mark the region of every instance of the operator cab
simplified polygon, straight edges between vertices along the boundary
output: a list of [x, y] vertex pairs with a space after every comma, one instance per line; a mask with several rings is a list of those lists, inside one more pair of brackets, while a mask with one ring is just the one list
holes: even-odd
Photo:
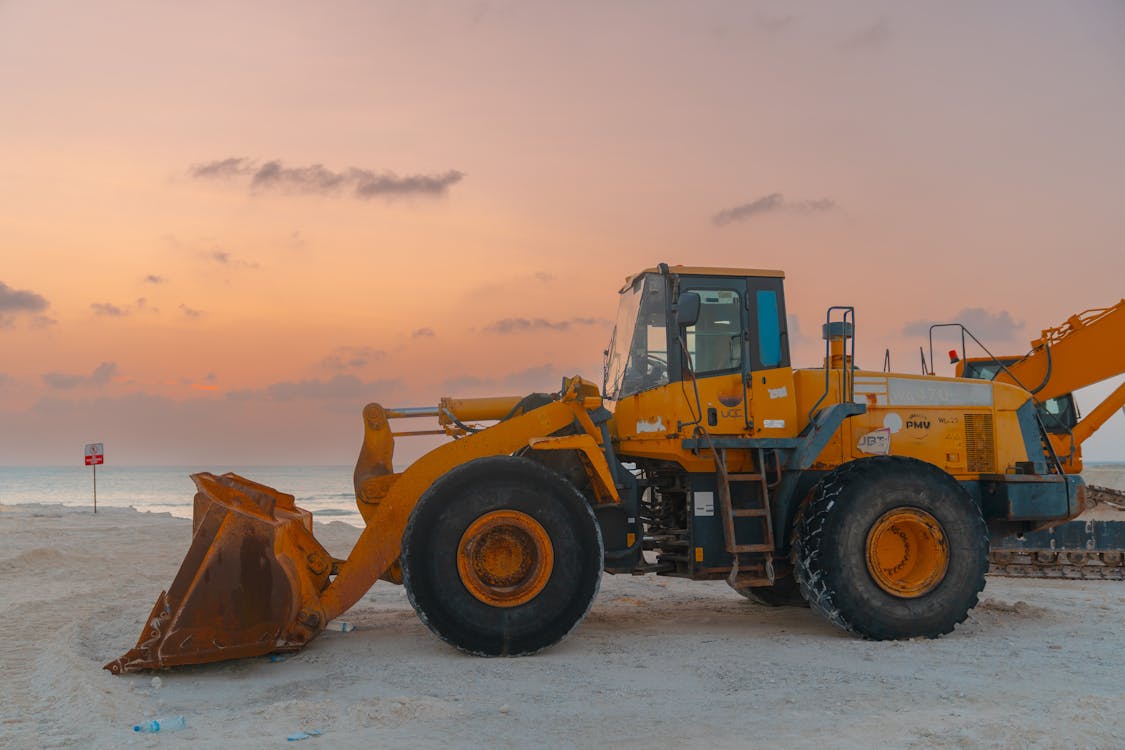
[[[789, 367], [789, 352], [783, 292], [783, 274], [779, 271], [692, 267], [662, 265], [630, 277], [623, 288], [615, 328], [606, 355], [604, 393], [609, 400], [617, 400], [688, 379], [693, 372], [698, 379], [737, 374], [746, 380], [751, 371]], [[690, 307], [692, 313], [689, 320], [682, 314]]]
[[[1072, 394], [1068, 393], [1041, 402], [1037, 401], [1037, 410], [1045, 428], [1048, 432], [1056, 434], [1068, 434], [1076, 425], [1079, 418], [1077, 406]], [[1017, 357], [991, 359], [966, 359], [960, 377], [973, 379], [994, 380], [1003, 367], [1008, 367], [1020, 361]]]

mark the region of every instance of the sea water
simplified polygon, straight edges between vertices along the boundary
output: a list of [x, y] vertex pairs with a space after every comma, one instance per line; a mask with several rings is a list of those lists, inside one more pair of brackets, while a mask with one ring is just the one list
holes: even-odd
[[[259, 466], [255, 467], [117, 466], [108, 464], [97, 467], [97, 500], [99, 507], [123, 507], [145, 512], [168, 513], [175, 517], [191, 518], [196, 489], [188, 474], [206, 470], [218, 474], [230, 471], [295, 496], [298, 506], [310, 511], [318, 521], [339, 520], [362, 528], [364, 524], [356, 506], [352, 484], [353, 466]], [[93, 508], [93, 475], [91, 467], [0, 467], [0, 504], [44, 503]], [[1088, 483], [1125, 489], [1125, 462], [1087, 462], [1085, 474]]]
[[[250, 467], [118, 466], [107, 464], [97, 467], [97, 507], [123, 507], [145, 512], [168, 513], [175, 517], [191, 518], [196, 487], [188, 475], [202, 470], [218, 474], [229, 471], [295, 496], [297, 505], [313, 513], [317, 521], [337, 520], [362, 527], [362, 519], [357, 510], [352, 482], [353, 466], [266, 466]], [[92, 467], [0, 467], [0, 504], [45, 503], [93, 508], [94, 477]]]

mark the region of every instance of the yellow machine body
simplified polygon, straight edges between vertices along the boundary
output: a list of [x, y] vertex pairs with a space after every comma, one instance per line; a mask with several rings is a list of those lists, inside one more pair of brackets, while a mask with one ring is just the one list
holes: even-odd
[[[881, 482], [909, 486], [893, 474], [924, 466], [946, 495], [970, 498], [990, 524], [1036, 526], [1073, 516], [1081, 509], [1081, 483], [1052, 474], [1031, 417], [1029, 391], [1013, 383], [856, 370], [851, 349], [855, 311], [833, 307], [826, 318], [824, 366], [810, 370], [789, 366], [781, 271], [661, 266], [630, 277], [622, 291], [622, 306], [607, 362], [607, 395], [580, 377], [567, 378], [557, 393], [477, 399], [442, 399], [436, 407], [390, 408], [372, 403], [363, 408], [363, 440], [354, 474], [356, 500], [366, 528], [346, 559], [331, 559], [313, 537], [310, 514], [294, 506], [292, 497], [233, 475], [198, 474], [194, 539], [173, 586], [160, 596], [134, 650], [105, 666], [116, 673], [298, 649], [359, 600], [377, 579], [404, 582], [404, 548], [413, 538], [413, 576], [435, 575], [433, 601], [465, 594], [467, 612], [505, 611], [505, 623], [553, 592], [559, 580], [580, 563], [567, 539], [583, 533], [608, 572], [651, 572], [702, 579], [724, 577], [738, 590], [764, 592], [803, 571], [790, 543], [804, 533], [816, 545], [805, 508], [846, 469], [855, 465]], [[861, 546], [879, 590], [896, 602], [926, 596], [966, 558], [934, 511], [901, 503], [871, 521]], [[519, 633], [459, 643], [421, 590], [411, 600], [435, 633], [474, 653], [530, 653], [566, 633], [550, 632], [538, 646], [520, 646]], [[475, 500], [460, 483], [489, 483], [490, 493], [513, 499], [465, 516], [463, 530], [443, 537], [442, 519]], [[398, 473], [392, 468], [395, 438], [441, 433], [451, 438]], [[512, 480], [471, 473], [474, 466], [509, 471], [540, 488], [534, 492], [509, 492]], [[392, 425], [419, 418], [437, 419], [432, 429], [394, 431]], [[572, 526], [556, 533], [561, 516], [543, 509], [551, 504], [570, 507]], [[457, 562], [443, 574], [426, 568], [435, 556]], [[436, 520], [432, 538], [422, 538], [428, 512]], [[601, 563], [584, 584], [592, 598]], [[867, 637], [901, 637], [874, 629]], [[817, 593], [802, 579], [802, 594]], [[585, 613], [579, 600], [572, 616]], [[1082, 380], [1070, 374], [1067, 388]]]

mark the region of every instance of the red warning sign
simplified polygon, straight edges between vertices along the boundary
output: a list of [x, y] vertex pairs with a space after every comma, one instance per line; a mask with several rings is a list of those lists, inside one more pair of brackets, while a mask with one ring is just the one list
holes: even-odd
[[102, 443], [90, 443], [85, 445], [85, 465], [89, 466], [94, 465], [99, 465], [104, 463], [104, 451]]

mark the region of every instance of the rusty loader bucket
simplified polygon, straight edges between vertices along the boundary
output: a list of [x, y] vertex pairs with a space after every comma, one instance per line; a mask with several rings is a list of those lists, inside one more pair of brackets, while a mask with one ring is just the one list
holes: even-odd
[[333, 560], [312, 535], [312, 514], [295, 506], [294, 497], [233, 474], [198, 473], [191, 476], [198, 489], [194, 502], [192, 544], [170, 588], [159, 596], [135, 648], [104, 667], [114, 673], [215, 661], [296, 650], [324, 629], [326, 617], [319, 598], [332, 572]]

